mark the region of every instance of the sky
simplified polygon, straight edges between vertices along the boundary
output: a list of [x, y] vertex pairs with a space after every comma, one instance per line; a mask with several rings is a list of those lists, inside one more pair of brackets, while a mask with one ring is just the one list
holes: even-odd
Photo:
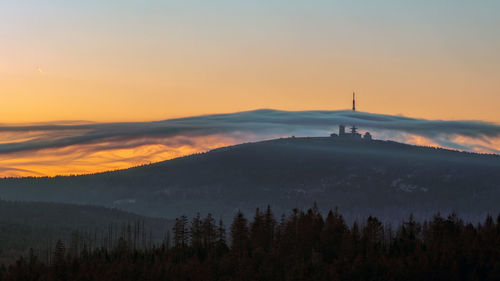
[[[265, 108], [288, 111], [344, 110], [350, 107], [352, 91], [356, 92], [358, 109], [365, 112], [444, 121], [470, 120], [500, 124], [500, 16], [500, 1], [428, 0], [416, 1], [370, 0], [362, 1], [308, 0], [200, 1], [92, 0], [83, 1], [51, 0], [2, 0], [0, 4], [0, 119], [1, 126], [0, 144], [21, 144], [30, 140], [53, 140], [54, 136], [43, 130], [31, 131], [25, 129], [42, 124], [118, 124], [122, 122], [148, 122], [175, 118], [246, 111]], [[57, 158], [52, 150], [40, 149], [36, 153], [0, 152], [0, 175], [46, 175], [93, 172], [162, 160], [223, 145], [265, 137], [248, 132], [247, 136], [206, 135], [187, 146], [169, 147], [164, 140], [116, 151], [101, 150], [97, 156], [71, 154], [71, 158]], [[482, 152], [493, 152], [500, 147], [495, 136], [487, 136], [489, 143]], [[442, 143], [415, 135], [404, 140], [446, 146]], [[465, 146], [464, 150], [476, 151], [478, 146]], [[4, 129], [20, 125], [24, 130]]]

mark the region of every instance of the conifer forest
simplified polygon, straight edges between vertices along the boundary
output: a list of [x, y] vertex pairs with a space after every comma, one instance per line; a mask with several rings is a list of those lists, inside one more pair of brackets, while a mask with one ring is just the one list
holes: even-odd
[[110, 228], [105, 239], [96, 242], [91, 235], [81, 235], [76, 231], [69, 242], [58, 240], [52, 248], [43, 255], [31, 251], [11, 264], [0, 266], [0, 281], [19, 280], [284, 280], [500, 280], [500, 217], [486, 216], [483, 222], [475, 224], [467, 223], [455, 214], [443, 216], [437, 213], [430, 221], [418, 222], [411, 216], [397, 226], [385, 225], [376, 217], [369, 217], [365, 220], [348, 225], [337, 208], [322, 216], [315, 205], [306, 211], [294, 209], [287, 215], [276, 217], [269, 206], [265, 211], [257, 209], [253, 218], [248, 218], [240, 211], [235, 216], [229, 226], [209, 215], [204, 217], [197, 215], [190, 219], [185, 216], [177, 218], [171, 230], [166, 232], [161, 242], [155, 243], [140, 223], [129, 224], [119, 230]]

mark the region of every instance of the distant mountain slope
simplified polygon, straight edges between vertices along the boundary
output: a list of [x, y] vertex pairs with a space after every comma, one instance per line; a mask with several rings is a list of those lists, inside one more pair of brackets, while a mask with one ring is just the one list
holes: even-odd
[[447, 212], [455, 210], [464, 216], [473, 219], [486, 213], [499, 213], [500, 206], [500, 157], [495, 155], [484, 155], [408, 145], [386, 141], [360, 141], [329, 138], [288, 138], [261, 142], [243, 144], [145, 166], [101, 174], [71, 177], [7, 179], [0, 180], [0, 196], [5, 199], [50, 201], [93, 204], [112, 206], [146, 215], [173, 218], [184, 213], [190, 215], [198, 211], [231, 217], [238, 208], [252, 214], [255, 208], [271, 204], [277, 214], [295, 207], [308, 207], [315, 201], [323, 208], [338, 206], [348, 219], [372, 214], [391, 220], [398, 220], [412, 212], [418, 217], [429, 216], [438, 211]]
[[85, 206], [59, 203], [35, 202], [18, 202], [0, 201], [0, 262], [9, 262], [11, 258], [16, 258], [21, 254], [25, 253], [31, 248], [46, 248], [54, 245], [58, 239], [68, 242], [73, 231], [89, 233], [96, 238], [98, 243], [111, 227], [115, 231], [122, 229], [126, 225], [139, 225], [152, 235], [152, 240], [161, 241], [166, 233], [173, 225], [172, 221], [166, 219], [146, 217], [118, 210], [95, 206]]

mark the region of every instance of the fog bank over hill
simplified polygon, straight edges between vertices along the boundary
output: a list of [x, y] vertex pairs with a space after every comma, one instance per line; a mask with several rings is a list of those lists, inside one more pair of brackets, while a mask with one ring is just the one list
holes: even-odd
[[300, 136], [325, 136], [337, 129], [338, 124], [355, 125], [363, 131], [370, 131], [377, 139], [389, 139], [406, 143], [444, 147], [466, 151], [493, 153], [500, 154], [500, 125], [478, 121], [455, 121], [429, 120], [361, 112], [343, 111], [282, 111], [266, 109], [236, 113], [209, 115], [150, 122], [122, 123], [68, 123], [40, 124], [15, 126], [5, 125], [0, 126], [0, 136], [2, 140], [0, 144], [0, 175], [6, 176], [71, 174], [88, 173], [124, 168], [136, 165], [164, 160], [197, 152], [205, 151], [218, 147], [250, 141], [255, 141], [293, 135]]

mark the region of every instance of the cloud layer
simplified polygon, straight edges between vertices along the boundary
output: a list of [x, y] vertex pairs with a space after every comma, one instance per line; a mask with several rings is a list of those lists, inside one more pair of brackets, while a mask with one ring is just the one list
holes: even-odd
[[[169, 159], [178, 156], [241, 142], [259, 140], [292, 135], [303, 136], [324, 136], [336, 130], [339, 124], [355, 125], [363, 131], [371, 131], [376, 138], [388, 139], [415, 144], [438, 146], [474, 152], [500, 153], [500, 125], [491, 123], [476, 121], [451, 121], [418, 119], [406, 117], [346, 111], [294, 111], [256, 110], [244, 112], [191, 117], [152, 122], [120, 123], [60, 123], [24, 125], [20, 126], [0, 125], [0, 175], [7, 176], [32, 175], [46, 175], [95, 172]], [[61, 170], [60, 165], [64, 165], [67, 169]]]

